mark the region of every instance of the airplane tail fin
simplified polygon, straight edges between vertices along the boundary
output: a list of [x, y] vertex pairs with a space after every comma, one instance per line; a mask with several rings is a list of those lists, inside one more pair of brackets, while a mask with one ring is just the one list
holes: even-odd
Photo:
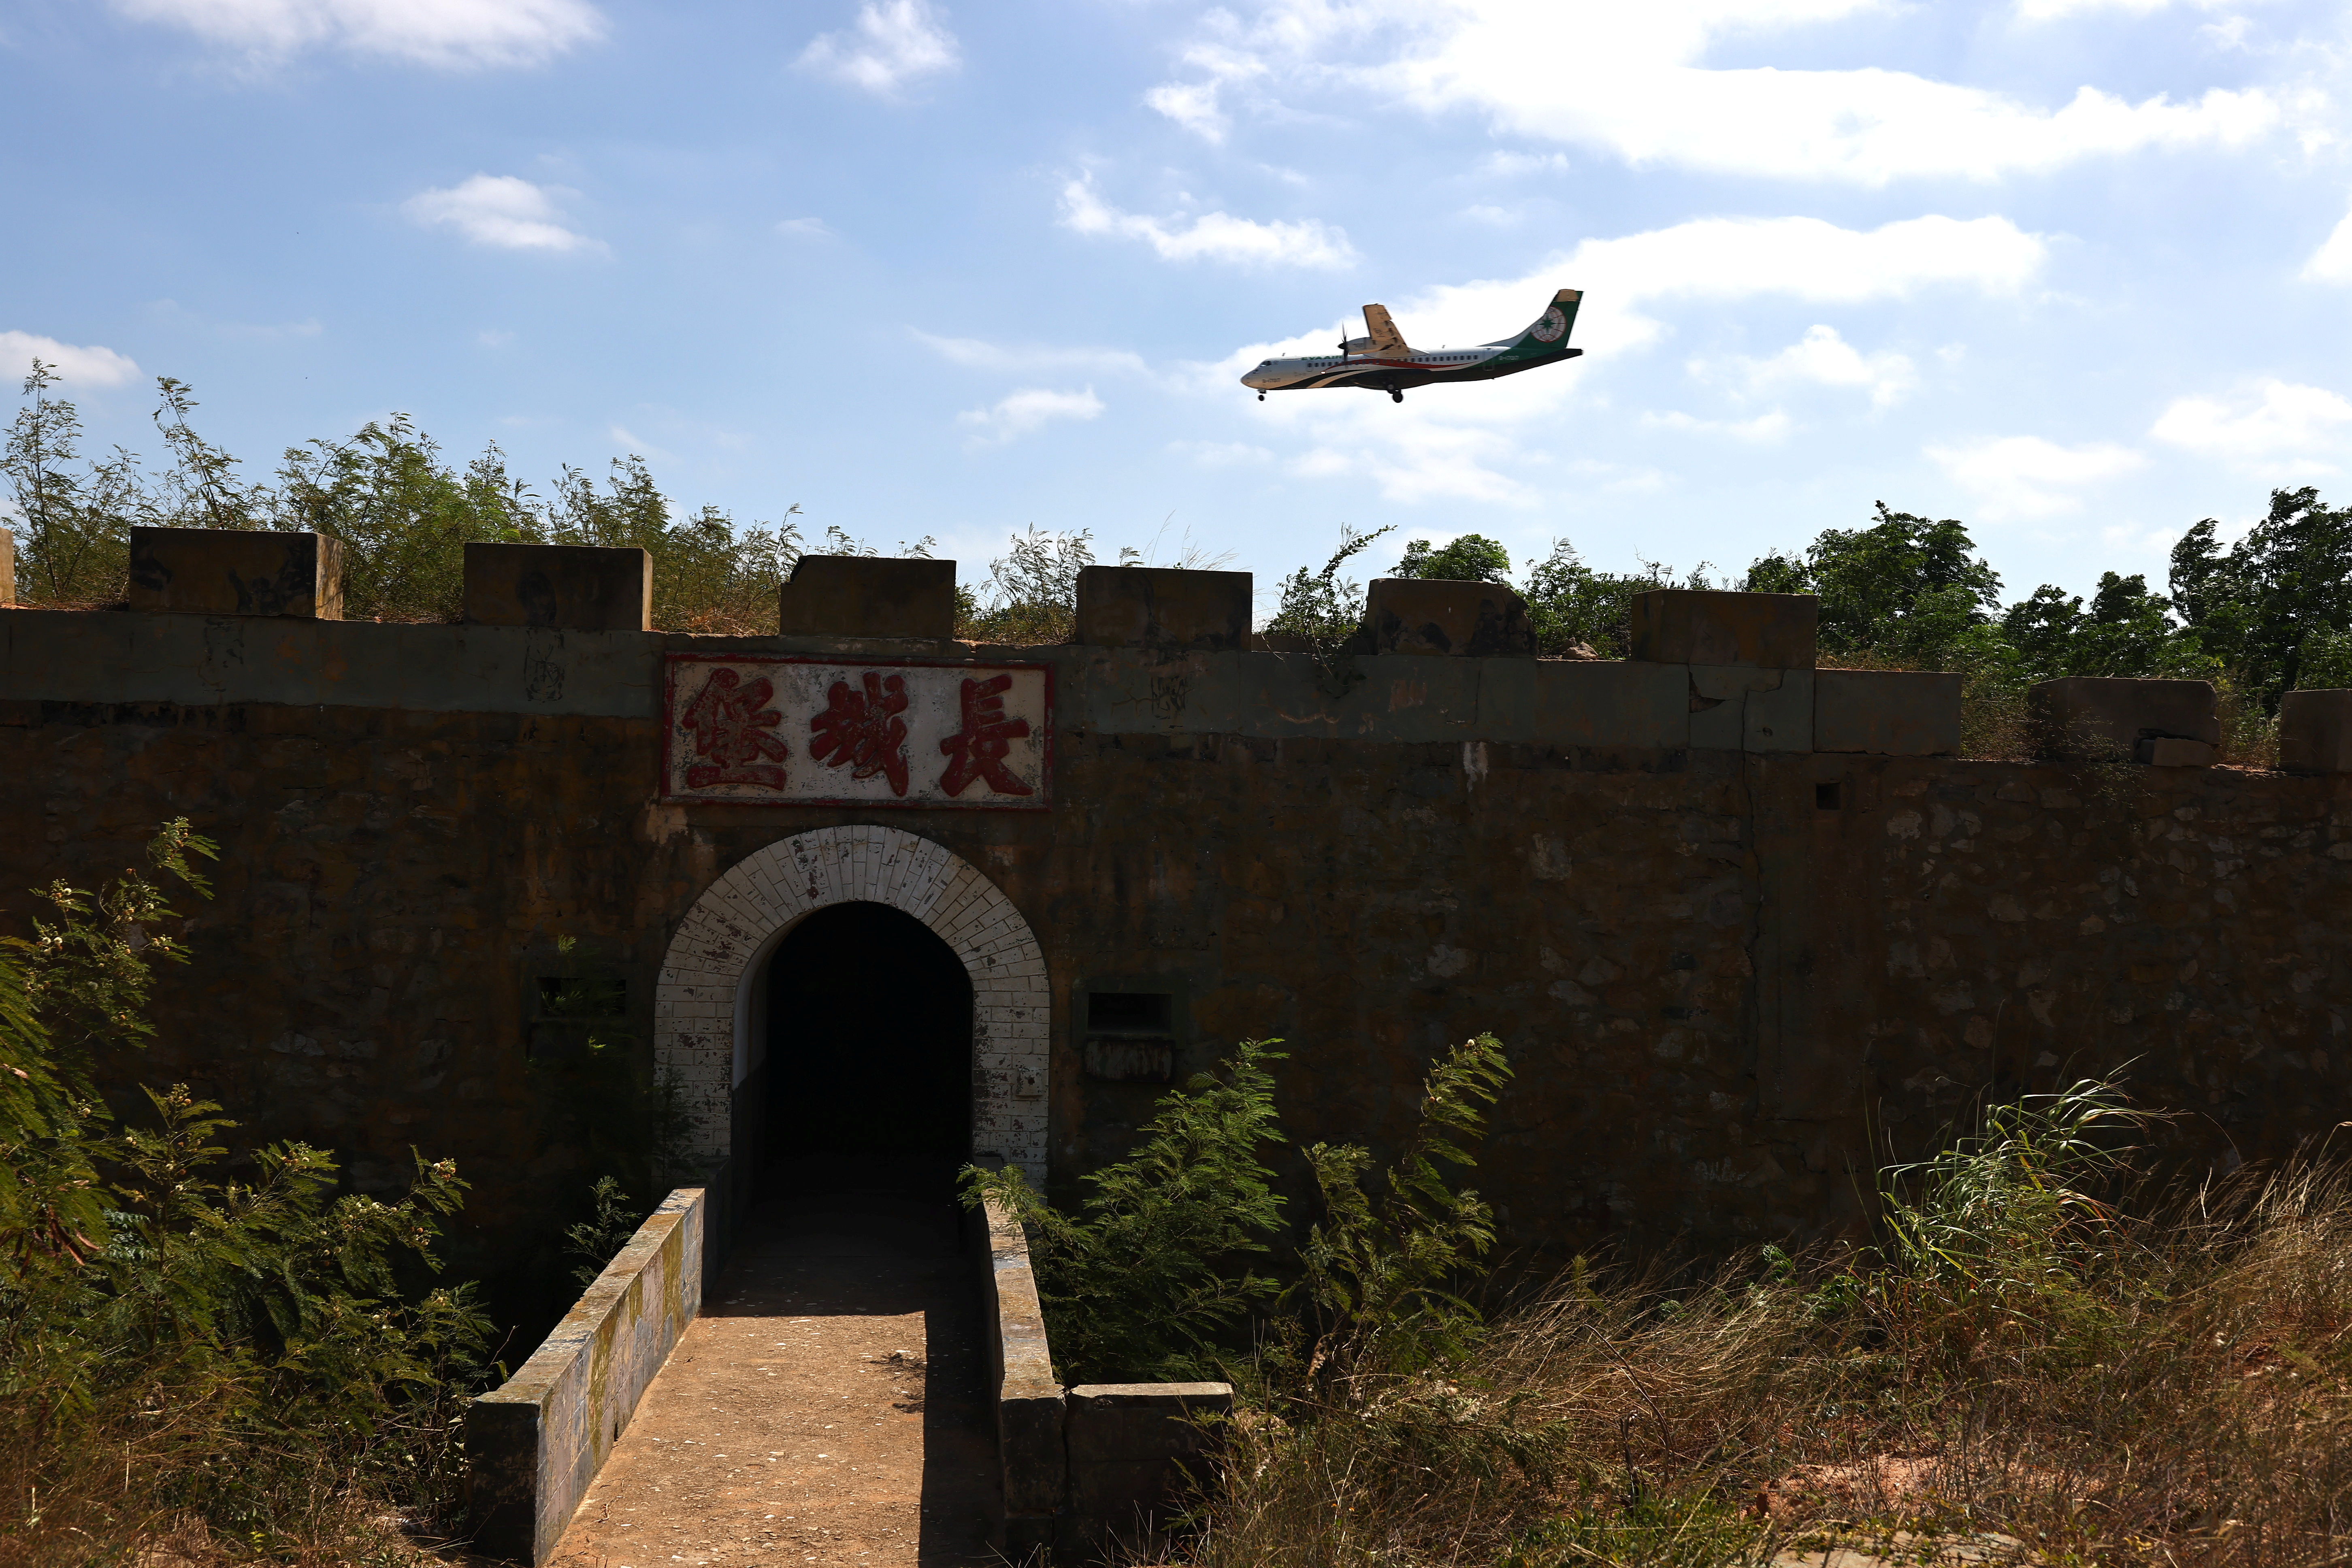
[[1384, 306], [1375, 303], [1363, 307], [1370, 350], [1378, 353], [1408, 354], [1412, 352], [1405, 342]]
[[1582, 291], [1572, 289], [1559, 289], [1546, 311], [1518, 335], [1496, 345], [1506, 349], [1509, 358], [1532, 360], [1580, 355], [1582, 350], [1567, 347], [1580, 302]]

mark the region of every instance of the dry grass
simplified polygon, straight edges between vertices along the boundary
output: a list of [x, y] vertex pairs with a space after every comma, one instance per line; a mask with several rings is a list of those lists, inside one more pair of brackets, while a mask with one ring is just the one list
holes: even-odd
[[1344, 1379], [1320, 1402], [1262, 1400], [1233, 1430], [1228, 1468], [1190, 1550], [1202, 1567], [1483, 1564], [1546, 1568], [1589, 1563], [1706, 1565], [1760, 1562], [1808, 1537], [1885, 1538], [1895, 1530], [2014, 1535], [2045, 1563], [2311, 1568], [2347, 1562], [2352, 1497], [2352, 1199], [2340, 1174], [2304, 1169], [2266, 1183], [2199, 1193], [2132, 1221], [2101, 1209], [2093, 1231], [2033, 1258], [2030, 1226], [1968, 1271], [1826, 1256], [1801, 1264], [1769, 1254], [1744, 1258], [1704, 1288], [1673, 1288], [1661, 1277], [1571, 1275], [1496, 1323], [1477, 1349], [1441, 1380]]
[[14, 1401], [0, 1424], [0, 1568], [225, 1568], [230, 1564], [271, 1563], [295, 1568], [401, 1568], [445, 1560], [430, 1551], [434, 1532], [384, 1496], [383, 1477], [361, 1474], [316, 1452], [264, 1448], [223, 1432], [219, 1411], [199, 1398], [177, 1408], [151, 1397], [55, 1426], [39, 1419], [37, 1400]]

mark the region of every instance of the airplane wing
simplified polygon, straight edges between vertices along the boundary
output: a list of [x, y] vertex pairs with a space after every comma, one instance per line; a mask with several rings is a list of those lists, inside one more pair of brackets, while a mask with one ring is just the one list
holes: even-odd
[[1373, 353], [1386, 354], [1408, 354], [1412, 352], [1405, 342], [1384, 306], [1376, 303], [1366, 305], [1362, 310]]

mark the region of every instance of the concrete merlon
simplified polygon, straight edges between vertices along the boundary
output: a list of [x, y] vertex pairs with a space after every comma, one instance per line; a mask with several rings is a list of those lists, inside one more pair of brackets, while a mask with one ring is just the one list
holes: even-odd
[[2279, 721], [2280, 767], [2292, 773], [2352, 773], [2352, 690], [2292, 690], [2283, 697]]
[[333, 620], [341, 617], [341, 541], [316, 532], [272, 532], [241, 530], [135, 527], [131, 531], [128, 600], [131, 609], [141, 611]]
[[1772, 668], [1811, 668], [1816, 659], [1818, 601], [1814, 596], [1687, 590], [1659, 590], [1634, 595], [1631, 612], [1632, 656], [1636, 660], [1668, 664], [1741, 666]]
[[1815, 751], [1904, 756], [1948, 755], [1959, 751], [1961, 676], [1956, 673], [1823, 669], [1815, 671], [1813, 746]]
[[779, 593], [781, 635], [947, 639], [955, 636], [955, 562], [926, 559], [803, 555]]
[[465, 619], [473, 624], [514, 626], [535, 626], [594, 631], [650, 631], [653, 580], [650, 555], [644, 550], [568, 545], [470, 542], [464, 546]]
[[1250, 573], [1096, 565], [1080, 569], [1076, 591], [1076, 637], [1079, 644], [1102, 647], [1240, 651], [1248, 649], [1253, 604], [1253, 578]]
[[2221, 736], [2213, 687], [2209, 681], [2113, 678], [2063, 678], [2028, 687], [2029, 711], [2043, 733], [2036, 739], [2060, 754], [2133, 758], [2141, 740], [2177, 739], [2219, 744]]
[[1506, 585], [1482, 582], [1394, 578], [1371, 581], [1361, 624], [1348, 647], [1350, 653], [1470, 657], [1533, 656], [1537, 648], [1522, 597]]
[[701, 1304], [707, 1237], [705, 1189], [683, 1188], [673, 1192], [635, 1234], [550, 1335], [506, 1384], [471, 1402], [467, 1413], [467, 1446], [472, 1483], [469, 1517], [476, 1550], [533, 1564], [545, 1562], [649, 1386]]

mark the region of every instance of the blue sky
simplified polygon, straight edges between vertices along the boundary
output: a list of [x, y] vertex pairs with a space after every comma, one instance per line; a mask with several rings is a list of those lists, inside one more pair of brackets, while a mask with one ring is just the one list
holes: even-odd
[[[1225, 552], [1261, 580], [1327, 553], [1342, 522], [1418, 537], [1484, 531], [1524, 560], [1566, 536], [1597, 566], [1746, 563], [1890, 506], [1967, 520], [2017, 597], [2046, 580], [2084, 591], [2105, 567], [2161, 575], [2169, 539], [2202, 515], [2243, 525], [2282, 483], [2352, 500], [2352, 30], [2340, 5], [2021, 0], [2004, 5], [1460, 0], [856, 0], [659, 6], [608, 0], [21, 0], [0, 12], [0, 71], [16, 130], [0, 146], [13, 230], [0, 258], [0, 371], [56, 359], [96, 437], [153, 450], [152, 376], [193, 382], [205, 431], [260, 468], [285, 445], [404, 410], [461, 459], [494, 439], [525, 476], [641, 452], [676, 500], [772, 520], [787, 506], [881, 544], [932, 534], [975, 575], [1013, 527], [1091, 528], [1098, 543]], [[1585, 289], [1580, 361], [1496, 383], [1386, 398], [1351, 390], [1251, 395], [1234, 378], [1278, 346], [1327, 346], [1364, 301], [1384, 301], [1416, 347], [1513, 333], [1562, 285]]]

